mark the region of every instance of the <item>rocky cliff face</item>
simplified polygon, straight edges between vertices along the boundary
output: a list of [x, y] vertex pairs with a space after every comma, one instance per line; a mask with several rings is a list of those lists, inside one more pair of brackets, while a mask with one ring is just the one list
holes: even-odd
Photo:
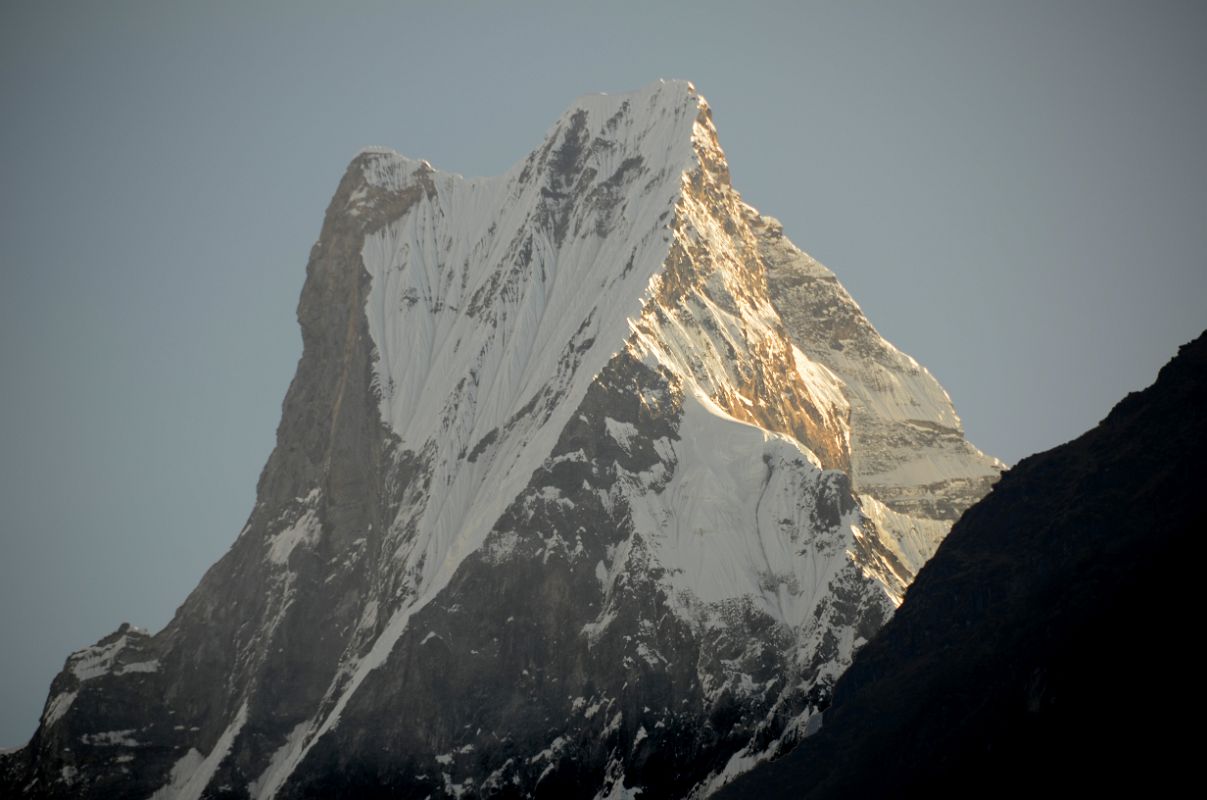
[[1207, 339], [1206, 333], [1180, 350], [1151, 387], [1123, 399], [1095, 429], [1060, 447], [1025, 459], [1003, 476], [991, 493], [963, 516], [920, 574], [893, 619], [861, 653], [839, 681], [819, 732], [781, 760], [761, 766], [725, 789], [725, 797], [844, 798], [892, 794], [899, 797], [1174, 796], [1197, 778], [1197, 738], [1185, 735], [1185, 725], [1200, 712], [1198, 657], [1189, 634], [1197, 622], [1197, 587], [1180, 569], [1207, 529], [1199, 466], [1207, 437]]
[[667, 81], [627, 95], [583, 97], [560, 118], [541, 146], [502, 177], [468, 180], [382, 150], [354, 158], [331, 203], [298, 306], [305, 347], [249, 523], [164, 630], [153, 636], [127, 627], [72, 656], [53, 684], [41, 724], [27, 747], [0, 760], [5, 794], [36, 797], [599, 796], [700, 797], [800, 735], [859, 646], [882, 625], [955, 516], [991, 484], [1002, 466], [966, 444], [946, 393], [918, 365], [879, 337], [832, 275], [796, 249], [733, 190], [707, 105], [690, 84]]

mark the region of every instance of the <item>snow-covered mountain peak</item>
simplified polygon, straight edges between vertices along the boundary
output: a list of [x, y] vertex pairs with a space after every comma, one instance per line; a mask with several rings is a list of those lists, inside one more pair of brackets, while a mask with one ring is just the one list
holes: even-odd
[[665, 106], [670, 107], [697, 104], [703, 101], [692, 82], [684, 79], [674, 79], [660, 78], [639, 88], [621, 92], [591, 92], [585, 93], [576, 98], [569, 108], [567, 114], [578, 108], [590, 108], [594, 103], [607, 114], [615, 113], [621, 103], [626, 101], [633, 102], [645, 107]]
[[[949, 399], [927, 372], [883, 340], [830, 272], [803, 254], [734, 191], [707, 102], [686, 81], [661, 81], [632, 93], [581, 96], [559, 117], [538, 147], [501, 176], [469, 179], [383, 147], [366, 148], [353, 159], [329, 206], [298, 307], [304, 349], [249, 524], [162, 634], [124, 639], [119, 659], [108, 640], [75, 656], [53, 685], [41, 732], [23, 757], [65, 793], [88, 793], [76, 774], [75, 748], [128, 729], [156, 745], [131, 796], [196, 797], [208, 786], [245, 787], [252, 797], [505, 794], [524, 797], [578, 794], [698, 797], [790, 739], [819, 707], [854, 651], [882, 623], [957, 514], [989, 484], [997, 466], [965, 442]], [[96, 797], [126, 779], [121, 759], [93, 785]]]
[[632, 92], [584, 95], [577, 99], [563, 115], [562, 119], [572, 121], [583, 113], [588, 128], [595, 127], [603, 138], [615, 138], [631, 143], [642, 140], [640, 146], [651, 159], [662, 155], [669, 166], [679, 162], [677, 157], [688, 154], [683, 145], [690, 141], [693, 123], [709, 105], [690, 82], [681, 80], [662, 80]]

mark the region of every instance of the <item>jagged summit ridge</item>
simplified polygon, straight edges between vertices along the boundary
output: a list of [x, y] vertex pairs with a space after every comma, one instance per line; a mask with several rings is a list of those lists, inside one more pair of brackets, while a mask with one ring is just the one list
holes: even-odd
[[[691, 144], [697, 114], [708, 109], [707, 102], [690, 82], [681, 80], [660, 80], [639, 90], [622, 93], [593, 93], [580, 96], [547, 131], [540, 146], [501, 175], [467, 178], [458, 173], [439, 169], [426, 160], [409, 157], [390, 147], [377, 145], [363, 147], [353, 160], [353, 166], [359, 164], [368, 184], [387, 190], [401, 190], [412, 183], [412, 176], [418, 171], [468, 185], [472, 191], [490, 192], [516, 188], [517, 183], [530, 183], [535, 169], [546, 167], [566, 178], [575, 165], [573, 155], [584, 143], [577, 138], [590, 131], [606, 149], [593, 152], [595, 176], [605, 181], [626, 158], [641, 157], [669, 168], [690, 171], [695, 155]], [[558, 162], [549, 160], [554, 151], [568, 141], [571, 147], [560, 154]]]
[[[102, 641], [108, 661], [85, 681], [70, 667], [55, 680], [42, 725], [27, 748], [5, 760], [5, 780], [32, 795], [188, 797], [244, 790], [253, 797], [619, 794], [640, 788], [648, 796], [700, 796], [765, 757], [807, 725], [857, 647], [881, 625], [968, 495], [949, 489], [953, 480], [985, 481], [996, 468], [952, 427], [939, 425], [932, 454], [946, 478], [915, 468], [876, 480], [915, 457], [897, 443], [933, 416], [956, 419], [943, 390], [914, 375], [918, 365], [883, 342], [831, 274], [817, 269], [734, 191], [706, 101], [678, 80], [627, 94], [580, 97], [533, 152], [501, 177], [467, 179], [378, 148], [355, 157], [332, 198], [297, 310], [305, 347], [248, 525], [162, 633]], [[129, 761], [99, 763], [81, 738], [119, 729], [140, 732]], [[811, 282], [816, 314], [797, 313], [793, 293]], [[847, 355], [863, 348], [881, 355], [874, 369]]]
[[[406, 447], [417, 452], [433, 446], [434, 483], [451, 482], [437, 529], [467, 538], [462, 550], [475, 548], [486, 531], [469, 532], [461, 515], [474, 495], [496, 503], [480, 516], [479, 526], [492, 524], [535, 467], [517, 451], [485, 453], [505, 426], [519, 434], [506, 439], [536, 453], [547, 453], [590, 382], [624, 342], [617, 336], [639, 312], [651, 278], [665, 259], [669, 234], [665, 225], [680, 195], [683, 174], [693, 163], [692, 134], [701, 103], [688, 84], [677, 81], [627, 95], [582, 97], [551, 130], [544, 145], [502, 177], [470, 180], [431, 172], [422, 164], [388, 154], [369, 159], [363, 168], [368, 185], [415, 198], [404, 219], [367, 237], [361, 255], [373, 282], [365, 308], [377, 355], [375, 369], [383, 419]], [[446, 553], [435, 553], [431, 563], [447, 563]]]

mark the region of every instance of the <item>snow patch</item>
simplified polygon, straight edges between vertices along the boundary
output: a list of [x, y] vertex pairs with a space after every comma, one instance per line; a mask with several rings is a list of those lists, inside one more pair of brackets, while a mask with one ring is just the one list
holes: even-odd
[[314, 509], [308, 509], [294, 524], [286, 528], [269, 538], [268, 560], [277, 565], [286, 565], [294, 549], [300, 545], [308, 547], [312, 547], [319, 539], [321, 534], [321, 525]]
[[[667, 570], [668, 582], [683, 596], [707, 604], [749, 597], [771, 617], [795, 629], [811, 619], [817, 605], [828, 593], [833, 575], [851, 564], [843, 547], [805, 546], [804, 536], [814, 536], [813, 505], [824, 474], [798, 442], [737, 420], [697, 395], [685, 396], [678, 441], [672, 444], [677, 465], [671, 479], [661, 491], [646, 491], [630, 485], [624, 488], [636, 529], [649, 544], [655, 560]], [[836, 545], [850, 542], [840, 535]]]
[[158, 672], [160, 667], [160, 662], [156, 659], [150, 661], [129, 663], [121, 666], [114, 673], [120, 675], [131, 673], [149, 673]]
[[610, 624], [614, 621], [616, 616], [614, 611], [609, 610], [604, 612], [593, 622], [585, 624], [581, 629], [581, 633], [587, 637], [589, 644], [594, 645], [595, 643]]
[[626, 452], [630, 452], [631, 441], [639, 435], [636, 426], [630, 423], [617, 421], [609, 417], [605, 417], [604, 422], [608, 435], [620, 445]]
[[82, 682], [94, 679], [110, 672], [114, 658], [126, 647], [128, 641], [127, 636], [123, 635], [107, 645], [93, 646], [79, 651], [71, 657], [71, 670], [77, 679]]
[[65, 715], [78, 695], [78, 691], [69, 691], [58, 694], [48, 703], [42, 719], [43, 728], [49, 728], [56, 722]]
[[85, 734], [80, 737], [81, 742], [87, 745], [98, 746], [115, 746], [138, 747], [143, 745], [131, 736], [136, 731], [133, 729], [120, 730], [89, 734]]
[[604, 785], [592, 800], [635, 800], [643, 792], [641, 787], [625, 787], [625, 775], [623, 764], [619, 759], [613, 758], [609, 762], [605, 770]]
[[[285, 743], [274, 752], [267, 767], [249, 787], [250, 796], [259, 800], [264, 800], [270, 797], [275, 790], [284, 780], [288, 773], [286, 770], [292, 768], [291, 754], [296, 753], [303, 741], [309, 726], [309, 721], [304, 721], [295, 726], [286, 737]], [[267, 791], [270, 786], [273, 791]]]
[[208, 756], [203, 756], [193, 747], [173, 766], [168, 783], [154, 793], [149, 800], [198, 800], [209, 783], [221, 762], [226, 756], [246, 720], [248, 707], [246, 701], [241, 706], [234, 718], [218, 739]]

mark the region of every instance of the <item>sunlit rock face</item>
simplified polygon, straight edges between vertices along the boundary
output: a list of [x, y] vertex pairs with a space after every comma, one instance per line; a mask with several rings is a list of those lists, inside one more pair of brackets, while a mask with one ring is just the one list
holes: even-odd
[[53, 684], [41, 725], [28, 746], [2, 761], [6, 791], [33, 797], [627, 797], [701, 797], [800, 736], [861, 644], [880, 628], [959, 513], [989, 488], [1002, 466], [967, 443], [947, 395], [924, 369], [881, 339], [831, 273], [802, 253], [735, 193], [705, 100], [686, 82], [660, 82], [634, 93], [582, 97], [557, 121], [536, 150], [501, 177], [469, 180], [386, 150], [367, 150], [353, 160], [331, 202], [298, 305], [304, 348], [249, 523], [164, 630], [152, 636], [125, 628], [72, 658]]

